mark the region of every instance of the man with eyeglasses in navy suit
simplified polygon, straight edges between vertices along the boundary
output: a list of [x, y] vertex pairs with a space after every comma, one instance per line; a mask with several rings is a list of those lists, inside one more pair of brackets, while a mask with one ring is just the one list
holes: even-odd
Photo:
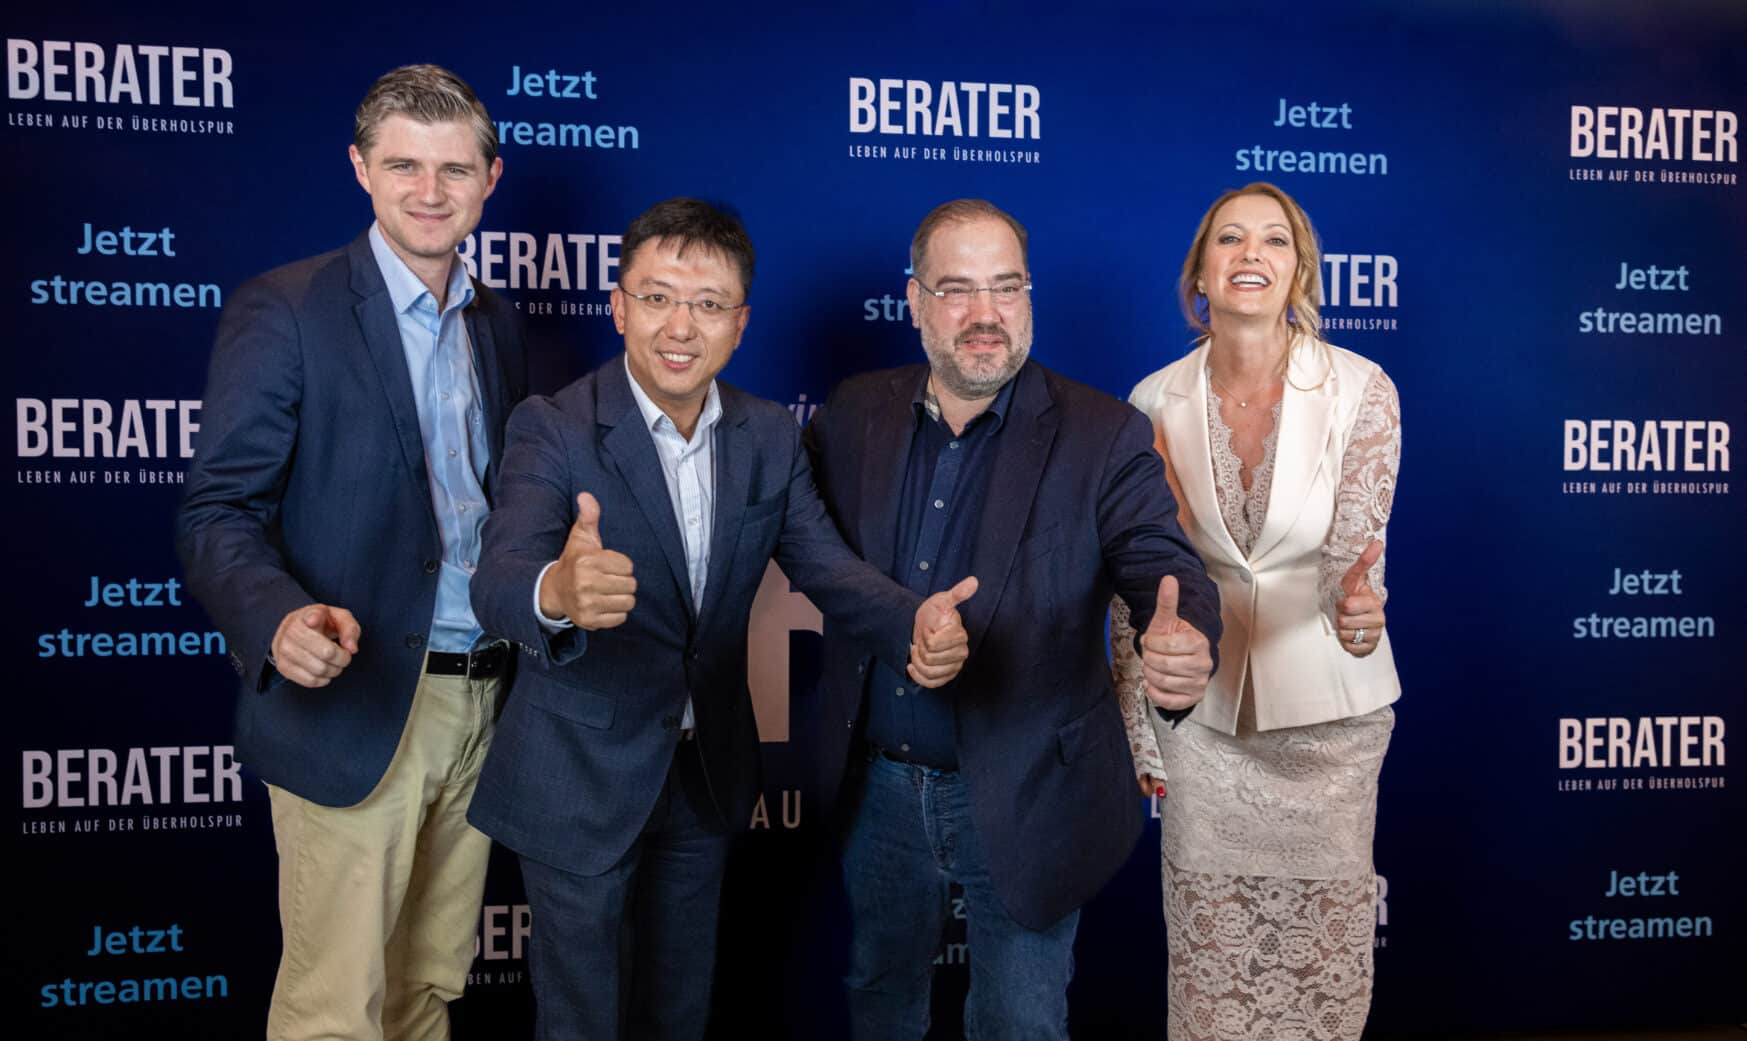
[[964, 887], [971, 983], [965, 1009], [965, 1035], [983, 1040], [1067, 1038], [1067, 988], [1079, 910], [1126, 861], [1140, 830], [1129, 748], [1106, 657], [1105, 616], [1114, 592], [1131, 607], [1151, 697], [1161, 710], [1187, 711], [1205, 692], [1221, 627], [1217, 593], [1180, 526], [1150, 423], [1137, 409], [1029, 361], [1032, 321], [1026, 230], [1018, 221], [988, 202], [966, 198], [930, 211], [913, 237], [907, 299], [929, 363], [856, 376], [835, 389], [804, 434], [821, 494], [850, 547], [919, 596], [944, 588], [942, 576], [971, 575], [981, 586], [962, 614], [971, 655], [958, 677], [929, 690], [864, 652], [829, 616], [825, 622], [818, 755], [829, 772], [820, 790], [842, 792], [843, 870], [853, 919], [848, 991], [852, 1037], [861, 1041], [920, 1041], [928, 1029], [932, 970], [947, 916], [950, 883]]
[[729, 837], [748, 825], [760, 790], [758, 735], [747, 680], [747, 621], [754, 596], [771, 559], [865, 652], [928, 687], [950, 679], [966, 656], [957, 607], [976, 587], [968, 581], [925, 598], [887, 579], [845, 548], [818, 500], [793, 414], [717, 380], [747, 328], [754, 256], [741, 222], [710, 204], [683, 198], [662, 202], [633, 220], [621, 241], [621, 275], [611, 308], [626, 351], [550, 398], [531, 398], [509, 420], [500, 505], [487, 523], [474, 605], [487, 628], [507, 634], [527, 651], [469, 816], [476, 825], [518, 853], [534, 920], [531, 960], [538, 1037], [550, 1041], [660, 1041], [701, 1038], [707, 1024], [720, 892]]

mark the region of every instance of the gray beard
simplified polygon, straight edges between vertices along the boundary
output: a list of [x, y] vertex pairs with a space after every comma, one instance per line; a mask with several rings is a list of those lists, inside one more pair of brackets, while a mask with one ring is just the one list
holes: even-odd
[[961, 368], [953, 352], [953, 345], [948, 345], [944, 350], [924, 339], [924, 346], [934, 377], [943, 388], [962, 400], [978, 400], [993, 397], [1016, 375], [1029, 356], [1029, 337], [1024, 337], [1016, 344], [1010, 337], [1007, 363], [991, 375], [972, 374]]
[[1014, 377], [1027, 359], [1028, 354], [1016, 350], [1011, 352], [1009, 362], [994, 374], [987, 377], [974, 377], [962, 370], [950, 355], [943, 357], [931, 357], [931, 363], [935, 379], [948, 391], [960, 399], [973, 401], [993, 397]]

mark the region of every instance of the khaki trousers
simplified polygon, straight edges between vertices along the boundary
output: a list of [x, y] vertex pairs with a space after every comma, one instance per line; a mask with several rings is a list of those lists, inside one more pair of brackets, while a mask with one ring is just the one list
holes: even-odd
[[491, 840], [467, 824], [466, 813], [492, 733], [499, 681], [422, 674], [401, 740], [382, 782], [362, 803], [344, 809], [319, 805], [268, 785], [279, 861], [279, 902], [284, 947], [268, 1016], [268, 1041], [444, 1041], [450, 1036], [447, 1003], [460, 996], [472, 962]]

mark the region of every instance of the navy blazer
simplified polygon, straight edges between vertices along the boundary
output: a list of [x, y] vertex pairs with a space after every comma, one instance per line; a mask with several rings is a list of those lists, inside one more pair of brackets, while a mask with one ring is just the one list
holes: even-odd
[[[319, 804], [347, 807], [365, 799], [387, 770], [410, 710], [434, 610], [441, 550], [415, 401], [393, 304], [365, 233], [346, 247], [267, 272], [238, 288], [224, 308], [216, 337], [195, 451], [177, 524], [177, 543], [190, 589], [221, 629], [242, 684], [236, 729], [239, 759], [263, 779]], [[465, 311], [493, 461], [500, 457], [504, 419], [526, 393], [527, 367], [519, 326], [511, 306], [475, 282], [475, 298]], [[314, 602], [344, 607], [360, 622], [359, 654], [327, 688], [307, 689], [280, 678], [267, 660], [273, 637], [285, 614]], [[491, 466], [483, 485], [489, 501], [496, 476]]]
[[[761, 783], [758, 739], [747, 677], [747, 628], [752, 601], [773, 555], [788, 576], [865, 655], [881, 655], [903, 669], [919, 597], [886, 579], [843, 546], [815, 491], [795, 418], [789, 411], [718, 381], [723, 416], [713, 430], [716, 502], [703, 607], [693, 604], [683, 544], [654, 441], [632, 394], [622, 354], [552, 397], [530, 398], [510, 418], [498, 506], [485, 524], [482, 560], [471, 594], [481, 625], [516, 641], [526, 651], [469, 811], [472, 824], [524, 856], [579, 874], [599, 875], [622, 857], [647, 821], [679, 742], [679, 723], [688, 695], [694, 707], [697, 740], [719, 826], [738, 830], [749, 823]], [[637, 583], [635, 606], [624, 624], [611, 629], [546, 631], [535, 617], [535, 586], [542, 568], [560, 555], [583, 490], [600, 501], [602, 545], [631, 558]]]
[[[980, 590], [960, 608], [970, 639], [970, 657], [959, 677], [931, 695], [953, 699], [959, 764], [997, 893], [1013, 918], [1032, 929], [1045, 928], [1088, 901], [1126, 860], [1143, 824], [1132, 762], [1106, 653], [1106, 615], [1113, 592], [1129, 603], [1136, 629], [1143, 632], [1152, 617], [1160, 578], [1175, 574], [1180, 584], [1179, 613], [1217, 647], [1221, 627], [1217, 592], [1179, 524], [1149, 420], [1128, 404], [1029, 362], [1020, 371], [999, 436], [970, 559]], [[916, 422], [911, 404], [928, 374], [924, 364], [854, 377], [838, 387], [808, 425], [806, 439], [820, 491], [851, 548], [882, 568], [892, 566], [901, 485]], [[828, 773], [819, 781], [827, 799], [842, 781], [863, 699], [865, 654], [826, 620], [821, 692], [825, 705], [816, 746]]]

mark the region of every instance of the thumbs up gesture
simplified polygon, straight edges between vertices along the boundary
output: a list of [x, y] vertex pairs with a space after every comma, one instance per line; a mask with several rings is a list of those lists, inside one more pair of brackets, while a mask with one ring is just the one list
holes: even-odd
[[1361, 658], [1374, 652], [1386, 621], [1381, 600], [1370, 585], [1369, 572], [1384, 552], [1384, 543], [1374, 540], [1341, 578], [1339, 585], [1342, 596], [1336, 608], [1336, 626], [1340, 644], [1348, 653]]
[[1148, 698], [1158, 707], [1170, 710], [1191, 708], [1203, 698], [1212, 670], [1212, 661], [1209, 643], [1205, 635], [1178, 616], [1178, 582], [1174, 576], [1166, 575], [1160, 581], [1155, 611], [1147, 628], [1140, 638], [1141, 660]]
[[590, 631], [623, 625], [635, 604], [636, 583], [631, 559], [623, 554], [605, 549], [599, 531], [601, 509], [594, 496], [585, 492], [577, 495], [577, 513], [558, 560], [546, 571], [538, 592], [539, 609], [548, 619], [567, 618], [577, 626]]
[[932, 595], [923, 602], [916, 612], [907, 673], [914, 682], [925, 688], [938, 688], [955, 677], [968, 657], [968, 636], [957, 608], [977, 591], [979, 581], [971, 575], [949, 589]]

